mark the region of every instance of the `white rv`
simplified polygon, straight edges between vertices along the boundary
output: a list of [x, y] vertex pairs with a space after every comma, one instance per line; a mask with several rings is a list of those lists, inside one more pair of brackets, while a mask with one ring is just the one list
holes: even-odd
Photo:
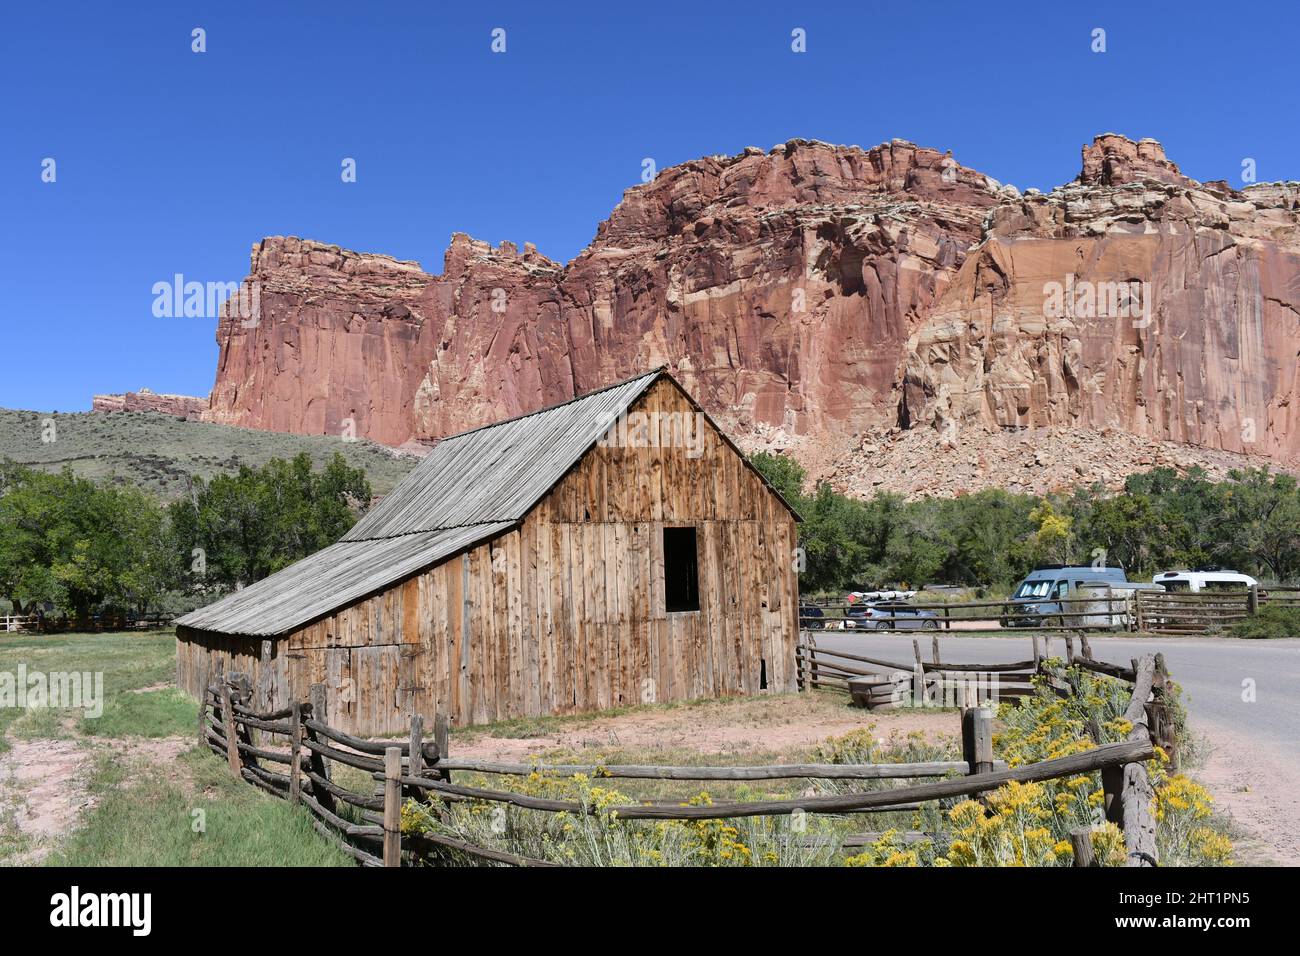
[[1169, 571], [1156, 574], [1152, 582], [1167, 591], [1176, 592], [1200, 592], [1206, 590], [1229, 590], [1248, 589], [1257, 585], [1257, 581], [1251, 576], [1230, 570], [1207, 570], [1203, 571]]

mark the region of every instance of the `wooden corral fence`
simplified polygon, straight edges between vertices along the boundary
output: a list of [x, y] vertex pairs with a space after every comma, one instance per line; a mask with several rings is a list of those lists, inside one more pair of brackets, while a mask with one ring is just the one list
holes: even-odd
[[[1156, 755], [1153, 740], [1172, 735], [1164, 700], [1163, 663], [1146, 657], [1131, 668], [1094, 661], [1085, 666], [1135, 682], [1129, 714], [1135, 729], [1126, 741], [1104, 744], [1082, 753], [1012, 768], [993, 759], [991, 708], [971, 706], [962, 711], [963, 760], [916, 763], [771, 765], [767, 766], [552, 765], [451, 759], [445, 717], [435, 717], [433, 740], [426, 740], [422, 717], [412, 714], [409, 741], [367, 740], [334, 729], [329, 725], [324, 685], [312, 685], [310, 699], [270, 713], [254, 713], [245, 704], [252, 696], [247, 675], [224, 675], [208, 687], [199, 713], [199, 740], [227, 761], [232, 774], [309, 810], [315, 829], [365, 866], [400, 866], [429, 861], [450, 851], [499, 864], [540, 867], [554, 864], [468, 843], [440, 833], [402, 834], [401, 806], [407, 798], [486, 802], [538, 811], [581, 815], [599, 812], [585, 803], [466, 785], [453, 781], [453, 772], [506, 775], [583, 773], [608, 778], [735, 781], [782, 779], [938, 779], [888, 789], [806, 796], [790, 799], [693, 805], [653, 800], [602, 809], [626, 820], [696, 820], [813, 813], [837, 815], [917, 810], [923, 802], [978, 795], [1011, 782], [1033, 782], [1101, 771], [1107, 812], [1124, 830], [1131, 866], [1156, 864], [1154, 828], [1150, 813], [1150, 785], [1143, 762]], [[360, 792], [341, 785], [330, 769], [336, 763], [363, 770], [378, 784], [372, 792]], [[1091, 863], [1091, 847], [1085, 832], [1075, 850], [1079, 866]], [[880, 835], [864, 832], [845, 841], [845, 847], [862, 846]]]
[[[1128, 630], [1132, 623], [1133, 603], [1132, 592], [1063, 599], [985, 600], [957, 602], [919, 602], [915, 601], [806, 604], [801, 608], [800, 625], [803, 630], [873, 630], [890, 631], [913, 630], [925, 631], [954, 630], [975, 633], [1013, 629], [1037, 632]], [[1054, 611], [1038, 613], [1037, 606], [1051, 603]], [[872, 607], [869, 617], [863, 610], [868, 606], [883, 603], [885, 608]]]
[[1254, 586], [1247, 589], [1188, 591], [1177, 592], [1146, 590], [1136, 592], [1134, 626], [1140, 631], [1196, 635], [1223, 628], [1247, 620], [1262, 608], [1271, 605], [1300, 608], [1300, 588], [1284, 587], [1261, 588]]
[[36, 630], [40, 619], [35, 615], [2, 615], [0, 619], [0, 633], [10, 633]]
[[[899, 704], [899, 686], [914, 700], [934, 700], [944, 683], [955, 684], [963, 695], [980, 694], [979, 682], [970, 683], [970, 675], [984, 675], [997, 679], [987, 686], [1003, 697], [1021, 697], [1034, 692], [1030, 679], [1043, 673], [1043, 655], [1038, 636], [1033, 637], [1033, 659], [1003, 664], [942, 663], [937, 636], [933, 642], [931, 661], [923, 660], [918, 641], [913, 640], [914, 663], [905, 664], [816, 647], [810, 632], [805, 632], [798, 652], [798, 671], [801, 688], [833, 688], [847, 691], [856, 703], [873, 708]], [[1179, 765], [1177, 739], [1170, 710], [1171, 684], [1162, 654], [1146, 655], [1126, 666], [1095, 660], [1086, 636], [1080, 635], [1080, 653], [1076, 654], [1074, 636], [1065, 637], [1067, 664], [1134, 684], [1124, 717], [1132, 726], [1125, 745], [1161, 747], [1175, 772]], [[1154, 866], [1158, 864], [1151, 804], [1154, 794], [1147, 770], [1140, 761], [1131, 761], [1125, 764], [1108, 766], [1101, 771], [1106, 819], [1119, 825], [1124, 834], [1129, 866]], [[1094, 864], [1087, 828], [1071, 833], [1076, 867]], [[1078, 687], [1047, 674], [1053, 692], [1064, 697], [1079, 694]], [[974, 707], [962, 707], [963, 753], [970, 753], [969, 715], [978, 712]], [[1092, 724], [1087, 731], [1100, 750], [1114, 744], [1101, 744], [1101, 728]], [[900, 686], [899, 675], [908, 675], [910, 680]], [[1056, 761], [1046, 761], [1029, 766], [1040, 767]], [[912, 838], [919, 839], [930, 835], [913, 833]]]
[[[953, 706], [966, 706], [963, 695], [987, 696], [987, 692], [995, 688], [1000, 698], [1018, 698], [1034, 693], [1032, 679], [1042, 673], [1042, 662], [1050, 655], [1050, 638], [1030, 633], [1031, 656], [1025, 660], [1005, 663], [965, 663], [945, 662], [941, 659], [938, 633], [930, 635], [929, 659], [923, 655], [921, 640], [912, 639], [913, 660], [906, 662], [890, 661], [853, 652], [830, 649], [817, 645], [817, 631], [803, 631], [797, 651], [797, 676], [800, 689], [830, 687], [848, 691], [856, 704], [873, 709], [888, 707], [903, 700], [932, 702], [946, 698]], [[1070, 632], [1064, 636], [1066, 663], [1093, 659], [1086, 632]], [[1076, 658], [1075, 647], [1076, 639], [1081, 653]]]
[[[1065, 633], [1119, 631], [1206, 634], [1246, 619], [1268, 605], [1300, 607], [1300, 587], [1273, 586], [1195, 592], [1175, 592], [1146, 588], [1096, 588], [1097, 593], [1068, 598], [1011, 599], [952, 602], [884, 601], [852, 604], [803, 602], [799, 623], [802, 630], [956, 631], [973, 634], [1014, 631], [1025, 633]], [[868, 604], [873, 605], [869, 614], [863, 612]]]

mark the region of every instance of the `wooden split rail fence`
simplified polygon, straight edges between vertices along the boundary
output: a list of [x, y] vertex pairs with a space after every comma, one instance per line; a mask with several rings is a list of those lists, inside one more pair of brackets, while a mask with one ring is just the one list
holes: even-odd
[[[572, 774], [634, 779], [741, 781], [788, 779], [827, 780], [933, 780], [885, 789], [830, 793], [786, 799], [692, 805], [649, 801], [602, 809], [626, 820], [694, 820], [815, 813], [840, 815], [915, 810], [928, 801], [977, 796], [1011, 782], [1034, 782], [1101, 771], [1108, 815], [1123, 827], [1133, 865], [1154, 865], [1156, 856], [1149, 783], [1143, 762], [1152, 758], [1161, 733], [1171, 736], [1167, 710], [1162, 704], [1163, 662], [1146, 657], [1131, 668], [1090, 661], [1085, 666], [1135, 683], [1130, 713], [1135, 729], [1126, 741], [1103, 743], [1085, 752], [1013, 768], [993, 759], [991, 709], [969, 706], [962, 713], [963, 760], [880, 764], [800, 764], [757, 766], [551, 765], [452, 759], [448, 752], [448, 720], [435, 717], [432, 740], [425, 739], [423, 717], [412, 714], [408, 741], [365, 740], [330, 727], [324, 685], [312, 685], [310, 699], [273, 712], [259, 714], [248, 707], [252, 695], [247, 674], [223, 675], [208, 687], [199, 714], [198, 739], [227, 761], [232, 774], [309, 810], [315, 829], [364, 866], [401, 866], [441, 860], [450, 852], [497, 864], [524, 866], [555, 865], [506, 851], [474, 845], [444, 833], [402, 833], [401, 808], [407, 798], [486, 802], [529, 810], [580, 815], [598, 812], [580, 801], [546, 798], [454, 782], [453, 771], [485, 775]], [[342, 785], [333, 772], [334, 764], [357, 768], [377, 784], [373, 792], [360, 792]], [[848, 838], [845, 847], [860, 846], [878, 835], [867, 833]], [[1091, 860], [1091, 845], [1078, 848], [1077, 860]]]
[[[1033, 659], [1002, 664], [942, 663], [937, 636], [933, 641], [931, 661], [923, 660], [918, 640], [913, 640], [914, 662], [906, 664], [817, 647], [806, 631], [798, 651], [798, 676], [801, 689], [828, 687], [847, 691], [856, 703], [869, 707], [890, 706], [909, 701], [927, 703], [936, 699], [936, 684], [952, 680], [962, 692], [963, 742], [968, 745], [967, 721], [980, 687], [967, 682], [973, 673], [997, 679], [990, 687], [1001, 697], [1018, 698], [1034, 693], [1033, 678], [1045, 677], [1051, 690], [1061, 696], [1077, 695], [1081, 690], [1068, 677], [1064, 682], [1042, 670], [1045, 656], [1038, 636], [1032, 637]], [[1125, 666], [1094, 659], [1087, 636], [1079, 634], [1080, 646], [1076, 654], [1074, 635], [1065, 637], [1067, 664], [1134, 685], [1124, 717], [1133, 726], [1123, 745], [1163, 750], [1175, 772], [1179, 765], [1178, 743], [1170, 708], [1172, 687], [1162, 654], [1146, 655]], [[1158, 863], [1151, 804], [1154, 794], [1146, 768], [1140, 759], [1107, 766], [1101, 770], [1105, 817], [1123, 830], [1129, 866], [1154, 866]], [[1076, 866], [1092, 866], [1093, 856], [1087, 828], [1071, 833]], [[1119, 745], [1101, 743], [1101, 728], [1092, 724], [1087, 731], [1098, 747], [1085, 754]], [[1051, 760], [1029, 766], [1039, 767], [1057, 762]], [[902, 701], [897, 690], [904, 688]]]
[[[979, 697], [1018, 698], [1034, 693], [1032, 680], [1042, 672], [1042, 662], [1049, 654], [1052, 638], [1029, 635], [1033, 656], [1023, 661], [987, 664], [945, 662], [941, 659], [939, 635], [931, 635], [929, 660], [923, 656], [919, 639], [912, 640], [913, 661], [902, 663], [818, 646], [815, 632], [803, 631], [796, 653], [796, 674], [799, 688], [832, 688], [847, 690], [856, 704], [873, 709], [911, 703], [932, 705], [942, 701], [958, 707], [974, 706], [977, 701], [965, 699], [971, 693]], [[1087, 633], [1072, 632], [1064, 636], [1067, 664], [1076, 661], [1075, 643], [1078, 639], [1082, 659], [1093, 659]]]
[[1275, 587], [1266, 589], [1252, 586], [1248, 589], [1190, 591], [1137, 591], [1135, 601], [1134, 624], [1137, 631], [1193, 635], [1202, 634], [1246, 621], [1262, 608], [1270, 606], [1300, 607], [1300, 589]]
[[1247, 619], [1266, 606], [1300, 607], [1300, 588], [1287, 586], [1256, 587], [1194, 592], [1146, 588], [1096, 588], [1095, 596], [1076, 590], [1076, 597], [939, 602], [920, 600], [865, 602], [855, 604], [807, 602], [801, 605], [800, 628], [807, 631], [958, 631], [969, 634], [1018, 632], [1047, 634], [1116, 631], [1130, 631], [1198, 635], [1222, 629]]

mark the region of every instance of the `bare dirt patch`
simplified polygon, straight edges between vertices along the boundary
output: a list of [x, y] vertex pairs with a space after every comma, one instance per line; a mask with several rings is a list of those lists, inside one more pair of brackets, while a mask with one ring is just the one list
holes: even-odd
[[1300, 866], [1300, 769], [1292, 759], [1248, 737], [1234, 733], [1217, 724], [1206, 726], [1210, 742], [1209, 753], [1203, 766], [1191, 772], [1212, 792], [1217, 810], [1229, 819], [1233, 826], [1234, 856], [1240, 864]]
[[883, 740], [919, 731], [929, 742], [959, 734], [959, 719], [955, 712], [933, 711], [871, 712], [845, 705], [843, 698], [819, 695], [786, 695], [769, 697], [707, 701], [674, 707], [640, 709], [620, 714], [582, 718], [545, 727], [526, 737], [497, 735], [490, 729], [458, 733], [452, 743], [453, 757], [521, 762], [547, 751], [593, 749], [689, 751], [722, 757], [802, 751], [828, 738], [868, 727]]
[[10, 750], [0, 755], [0, 826], [9, 825], [30, 849], [5, 862], [20, 864], [38, 863], [77, 824], [82, 814], [92, 809], [98, 801], [88, 788], [97, 750], [106, 747], [123, 760], [154, 765], [158, 770], [171, 765], [190, 744], [189, 738], [175, 736], [162, 738], [127, 737], [91, 744], [83, 740], [45, 738], [9, 739]]
[[31, 840], [35, 847], [13, 862], [33, 863], [39, 860], [50, 850], [50, 844], [73, 826], [81, 813], [94, 804], [86, 788], [90, 767], [88, 751], [76, 741], [60, 739], [18, 739], [9, 741], [10, 749], [0, 756], [0, 816], [10, 821], [20, 836]]

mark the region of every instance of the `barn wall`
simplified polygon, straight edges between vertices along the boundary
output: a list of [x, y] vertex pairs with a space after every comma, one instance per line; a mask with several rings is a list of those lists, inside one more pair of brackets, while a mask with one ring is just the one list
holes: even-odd
[[[358, 734], [401, 734], [410, 712], [447, 712], [461, 725], [543, 714], [580, 712], [628, 704], [760, 692], [765, 668], [767, 690], [794, 690], [798, 584], [792, 563], [797, 534], [793, 516], [706, 422], [700, 458], [692, 458], [665, 435], [659, 447], [597, 447], [585, 456], [516, 529], [272, 643], [202, 634], [199, 641], [180, 639], [178, 673], [200, 674], [182, 687], [198, 690], [204, 646], [212, 642], [234, 670], [248, 670], [268, 706], [284, 706], [293, 697], [305, 698], [312, 682], [329, 686], [330, 723]], [[668, 613], [664, 610], [662, 528], [687, 523], [698, 528], [700, 611]], [[630, 411], [694, 414], [694, 409], [671, 381], [659, 380]]]
[[268, 709], [285, 705], [288, 670], [283, 641], [208, 632], [178, 625], [176, 630], [177, 644], [177, 687], [199, 697], [205, 681], [210, 683], [221, 673], [243, 673], [249, 675], [254, 695], [254, 705]]

